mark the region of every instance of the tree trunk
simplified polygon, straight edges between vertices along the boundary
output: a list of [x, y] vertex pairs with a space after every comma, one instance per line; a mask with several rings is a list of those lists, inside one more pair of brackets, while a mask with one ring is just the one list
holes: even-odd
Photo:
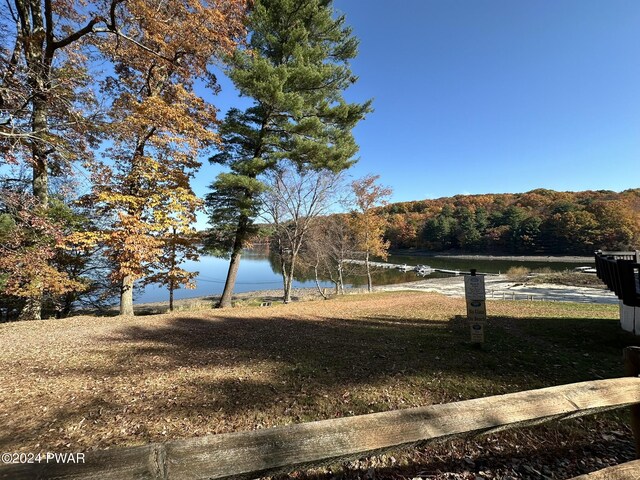
[[[47, 126], [46, 104], [43, 98], [38, 94], [33, 102], [32, 125], [32, 132], [34, 136], [31, 144], [33, 168], [32, 169], [32, 193], [37, 200], [38, 206], [44, 209], [48, 208], [48, 173], [46, 148], [40, 139], [46, 132]], [[37, 277], [32, 280], [37, 283], [39, 292], [37, 296], [27, 298], [25, 305], [20, 315], [20, 319], [29, 319], [40, 320], [41, 318], [42, 305], [44, 294], [41, 278]], [[27, 318], [23, 318], [24, 314]]]
[[[176, 266], [176, 257], [177, 255], [176, 251], [177, 247], [176, 242], [176, 227], [174, 226], [172, 227], [171, 248], [171, 258], [170, 262], [171, 272], [175, 270]], [[169, 311], [173, 313], [174, 307], [174, 291], [176, 288], [176, 282], [174, 278], [171, 278], [169, 282]], [[169, 274], [173, 276], [173, 273]]]
[[224, 288], [222, 295], [216, 307], [219, 308], [223, 308], [230, 307], [234, 288], [240, 263], [241, 255], [241, 248], [237, 252], [235, 249], [232, 253]]
[[340, 294], [344, 295], [344, 290], [343, 269], [343, 262], [339, 260], [338, 265], [338, 284], [337, 282], [336, 287], [337, 292], [338, 294], [338, 289]]
[[[284, 282], [284, 303], [290, 303], [291, 299], [291, 292], [297, 255], [297, 251], [292, 253], [292, 257], [290, 263], [290, 267], [288, 273], [283, 267]], [[283, 261], [283, 266], [284, 268], [284, 259]]]
[[223, 292], [216, 308], [225, 308], [231, 306], [232, 297], [240, 263], [241, 255], [244, 244], [249, 222], [249, 218], [245, 216], [241, 216], [237, 228], [228, 271]]
[[45, 208], [48, 206], [48, 171], [46, 146], [42, 142], [40, 138], [46, 134], [48, 128], [45, 102], [41, 99], [36, 99], [33, 104], [32, 125], [32, 131], [34, 138], [31, 145], [33, 166], [32, 173], [32, 189], [34, 197], [38, 200], [39, 205]]
[[133, 284], [134, 286], [133, 276], [128, 275], [123, 278], [121, 285], [120, 300], [120, 315], [127, 316], [134, 316], [133, 303]]
[[284, 277], [284, 298], [283, 303], [290, 303], [291, 299], [291, 291], [292, 281], [293, 277], [291, 272], [288, 272]]
[[371, 293], [372, 291], [372, 280], [370, 268], [369, 257], [369, 252], [366, 252], [365, 259], [365, 263], [367, 276], [368, 284], [368, 292]]
[[[32, 98], [31, 131], [32, 137], [30, 141], [32, 170], [32, 192], [40, 207], [46, 209], [48, 205], [48, 176], [47, 147], [43, 140], [48, 134], [48, 112], [47, 97], [50, 86], [50, 69], [52, 52], [45, 47], [46, 29], [39, 2], [19, 1], [15, 3], [20, 17], [29, 20], [21, 23], [25, 58], [28, 68], [28, 82]], [[19, 318], [41, 319], [43, 295], [42, 283], [38, 277], [32, 280], [38, 283], [38, 295], [26, 299], [25, 305]]]
[[283, 303], [289, 303], [290, 299], [288, 297], [287, 288], [288, 280], [287, 267], [286, 262], [284, 258], [284, 254], [281, 249], [280, 254], [281, 266], [283, 285]]
[[25, 303], [18, 317], [18, 321], [33, 320], [41, 320], [42, 301], [42, 297], [27, 297]]

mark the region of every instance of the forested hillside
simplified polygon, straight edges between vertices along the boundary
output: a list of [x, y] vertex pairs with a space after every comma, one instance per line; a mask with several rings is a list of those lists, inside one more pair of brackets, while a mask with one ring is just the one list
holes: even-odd
[[510, 194], [458, 195], [452, 197], [391, 204], [382, 209], [388, 220], [386, 235], [393, 248], [422, 248], [437, 251], [457, 250], [471, 252], [539, 254], [590, 254], [596, 249], [616, 250], [640, 247], [640, 189], [627, 190], [620, 193], [608, 191], [559, 192], [543, 189], [537, 189], [526, 193]]

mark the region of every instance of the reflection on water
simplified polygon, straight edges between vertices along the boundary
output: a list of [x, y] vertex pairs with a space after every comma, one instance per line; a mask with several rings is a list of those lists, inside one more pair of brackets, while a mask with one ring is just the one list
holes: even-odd
[[[242, 256], [234, 291], [239, 293], [257, 290], [278, 289], [282, 288], [282, 278], [280, 274], [275, 272], [270, 262], [267, 248], [245, 250]], [[200, 272], [195, 280], [197, 288], [192, 290], [182, 289], [174, 292], [175, 299], [179, 299], [222, 294], [230, 260], [207, 255], [203, 255], [198, 262], [190, 261], [183, 263], [183, 268], [188, 271], [195, 271]], [[165, 287], [151, 285], [144, 288], [136, 297], [136, 301], [141, 303], [163, 301], [168, 301], [168, 292]], [[315, 282], [311, 279], [296, 279], [293, 284], [293, 288], [308, 287], [315, 287]], [[321, 287], [331, 287], [330, 282], [322, 282]]]
[[[279, 266], [275, 256], [270, 256], [267, 247], [259, 247], [243, 251], [235, 289], [238, 293], [257, 290], [282, 289], [282, 279]], [[474, 268], [479, 272], [494, 273], [504, 272], [514, 265], [524, 266], [531, 269], [548, 268], [555, 270], [572, 269], [577, 264], [569, 263], [541, 262], [517, 262], [501, 260], [467, 260], [456, 258], [440, 258], [399, 255], [389, 255], [388, 263], [413, 265], [426, 264], [434, 268], [464, 271]], [[228, 260], [211, 256], [202, 256], [198, 262], [191, 261], [184, 264], [186, 270], [199, 272], [196, 282], [196, 289], [192, 290], [180, 289], [175, 292], [175, 298], [179, 299], [222, 294], [228, 266]], [[415, 272], [403, 272], [393, 269], [379, 269], [374, 272], [374, 285], [384, 285], [412, 281], [422, 278], [417, 276]], [[168, 291], [163, 287], [150, 285], [140, 291], [136, 298], [136, 303], [168, 301]], [[300, 269], [293, 284], [294, 288], [309, 287], [316, 288], [313, 272]], [[366, 285], [366, 274], [345, 276], [345, 283], [349, 286], [361, 287]], [[425, 278], [441, 277], [449, 275], [436, 272]], [[322, 281], [321, 287], [333, 288], [333, 284], [328, 281]]]

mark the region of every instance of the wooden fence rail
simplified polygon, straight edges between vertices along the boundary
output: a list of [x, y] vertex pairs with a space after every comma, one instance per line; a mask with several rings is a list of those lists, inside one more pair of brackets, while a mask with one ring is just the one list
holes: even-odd
[[576, 477], [570, 480], [636, 480], [640, 479], [640, 460], [629, 462], [600, 470], [587, 474]]
[[595, 258], [597, 275], [617, 296], [625, 305], [635, 307], [640, 307], [640, 292], [638, 283], [638, 279], [640, 270], [640, 251], [630, 252], [610, 252], [596, 251]]
[[[6, 465], [0, 468], [0, 480], [42, 479], [167, 480], [249, 478], [319, 465], [343, 459], [362, 457], [371, 453], [424, 442], [444, 439], [470, 433], [489, 433], [519, 426], [532, 425], [556, 419], [571, 418], [640, 403], [640, 379], [637, 368], [640, 363], [640, 347], [631, 347], [624, 351], [629, 377], [578, 383], [457, 402], [292, 425], [261, 430], [223, 434], [157, 444], [87, 453], [85, 464], [36, 464]], [[636, 417], [634, 427], [637, 435], [638, 421]]]

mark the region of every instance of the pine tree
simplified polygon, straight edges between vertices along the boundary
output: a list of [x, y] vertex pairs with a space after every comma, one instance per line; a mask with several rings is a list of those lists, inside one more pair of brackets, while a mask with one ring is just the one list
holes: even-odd
[[221, 236], [216, 231], [219, 224], [228, 232], [231, 212], [235, 212], [234, 231], [223, 245], [231, 257], [227, 279], [219, 307], [229, 306], [238, 269], [241, 252], [252, 232], [252, 226], [258, 207], [258, 196], [261, 190], [260, 175], [277, 167], [281, 160], [288, 159], [301, 169], [328, 169], [337, 172], [349, 167], [358, 148], [350, 131], [370, 109], [370, 103], [346, 103], [341, 93], [356, 80], [349, 67], [349, 61], [356, 56], [358, 43], [345, 23], [344, 16], [335, 17], [331, 0], [257, 0], [249, 16], [250, 42], [246, 49], [238, 50], [230, 60], [228, 74], [241, 94], [254, 100], [252, 106], [244, 111], [231, 109], [220, 129], [225, 150], [211, 158], [212, 162], [230, 167], [231, 172], [220, 177], [211, 185], [213, 192], [207, 197], [214, 237]]

